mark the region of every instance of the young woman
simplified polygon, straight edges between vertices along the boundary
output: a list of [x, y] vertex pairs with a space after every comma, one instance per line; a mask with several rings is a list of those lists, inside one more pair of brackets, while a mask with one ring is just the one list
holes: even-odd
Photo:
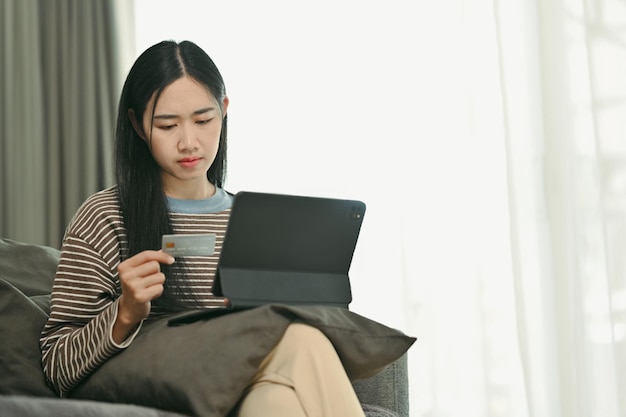
[[[148, 329], [158, 328], [159, 318], [172, 312], [201, 307], [222, 307], [224, 300], [212, 294], [213, 279], [228, 220], [232, 197], [223, 188], [226, 165], [227, 112], [229, 103], [222, 76], [209, 56], [194, 43], [166, 41], [150, 47], [137, 60], [129, 72], [120, 98], [116, 138], [116, 185], [93, 195], [80, 207], [66, 231], [52, 294], [51, 313], [41, 337], [44, 370], [49, 382], [61, 395], [141, 403], [150, 402], [126, 387], [124, 375], [147, 355], [136, 351], [167, 353], [177, 368], [166, 381], [175, 381], [180, 372], [192, 372], [198, 358], [232, 354], [242, 341], [222, 338], [211, 346], [211, 337], [226, 331], [223, 319], [215, 319], [203, 324], [188, 337], [189, 343], [207, 336], [205, 351], [187, 359], [176, 354], [169, 340], [149, 347]], [[260, 359], [240, 358], [243, 362], [255, 364], [255, 372], [243, 385], [234, 387], [236, 399], [222, 407], [240, 416], [262, 415], [287, 416], [363, 416], [363, 412], [336, 351], [322, 331], [303, 323], [291, 323], [282, 331], [278, 340], [264, 350]], [[173, 258], [159, 249], [162, 235], [168, 233], [214, 233], [217, 238], [213, 256]], [[219, 397], [208, 384], [205, 389], [206, 405], [193, 404], [190, 411], [200, 415]], [[229, 377], [214, 375], [207, 369], [206, 384], [219, 377], [227, 386]], [[172, 331], [171, 341], [178, 340], [180, 334], [164, 327], [162, 331]], [[104, 392], [123, 391], [112, 397]], [[166, 403], [165, 408], [177, 408]]]

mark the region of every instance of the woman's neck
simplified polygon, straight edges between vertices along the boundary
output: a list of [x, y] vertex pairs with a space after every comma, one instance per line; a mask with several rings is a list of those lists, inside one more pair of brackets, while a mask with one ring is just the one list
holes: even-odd
[[203, 200], [212, 197], [216, 192], [216, 187], [207, 180], [206, 180], [199, 184], [193, 181], [183, 182], [173, 185], [164, 184], [164, 191], [166, 196], [177, 199], [186, 200]]

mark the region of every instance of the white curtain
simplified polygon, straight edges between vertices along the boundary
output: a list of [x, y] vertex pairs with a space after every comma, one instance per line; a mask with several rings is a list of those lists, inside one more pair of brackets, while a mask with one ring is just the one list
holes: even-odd
[[611, 0], [553, 0], [517, 5], [502, 0], [496, 9], [508, 171], [517, 323], [529, 411], [534, 416], [626, 416], [626, 347], [625, 343], [626, 295], [625, 241], [626, 193], [626, 2]]
[[369, 205], [351, 273], [354, 296], [353, 309], [419, 337], [409, 354], [411, 415], [415, 417], [626, 417], [626, 121], [626, 3], [622, 0], [392, 0], [385, 2], [347, 0], [304, 3], [275, 0], [210, 3], [191, 0], [177, 2], [174, 9], [164, 0], [136, 0], [137, 51], [163, 38], [194, 39], [212, 55], [225, 76], [230, 97], [230, 167], [227, 187], [234, 191], [242, 189], [360, 198]]

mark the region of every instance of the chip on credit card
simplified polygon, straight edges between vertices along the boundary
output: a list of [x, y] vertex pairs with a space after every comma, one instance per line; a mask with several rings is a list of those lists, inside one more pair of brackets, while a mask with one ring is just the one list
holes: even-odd
[[214, 254], [216, 237], [216, 234], [167, 234], [162, 236], [162, 250], [167, 253], [175, 257], [180, 256], [209, 256]]

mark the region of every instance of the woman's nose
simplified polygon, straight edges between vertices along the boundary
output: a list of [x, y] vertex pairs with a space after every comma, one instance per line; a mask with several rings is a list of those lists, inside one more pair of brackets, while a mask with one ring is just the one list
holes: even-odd
[[178, 142], [179, 149], [182, 150], [196, 149], [198, 142], [195, 137], [193, 130], [188, 127], [183, 125], [180, 130], [180, 134]]

